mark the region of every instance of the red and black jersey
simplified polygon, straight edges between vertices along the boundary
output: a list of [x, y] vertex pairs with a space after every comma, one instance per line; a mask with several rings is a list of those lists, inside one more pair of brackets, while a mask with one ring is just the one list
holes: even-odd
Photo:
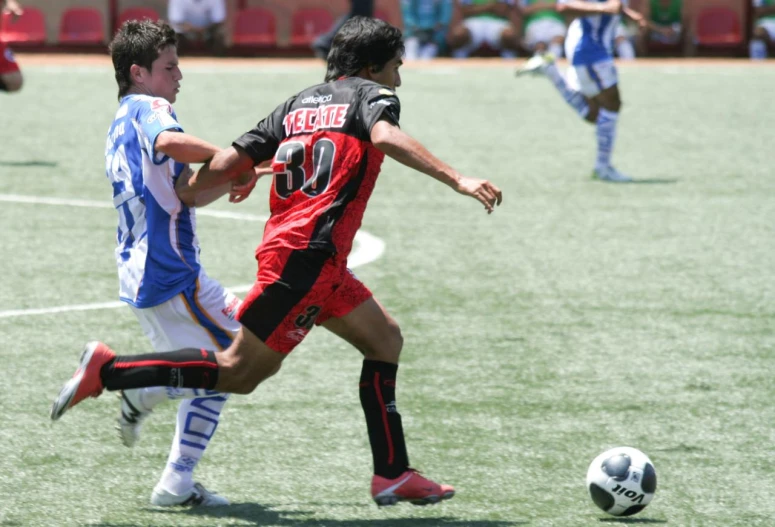
[[370, 142], [371, 128], [383, 118], [398, 126], [401, 105], [393, 90], [362, 78], [352, 77], [311, 87], [290, 98], [256, 126], [232, 143], [250, 155], [256, 165], [273, 157], [274, 181], [270, 196], [270, 217], [265, 228], [263, 240], [257, 251], [282, 247], [294, 249], [318, 249], [345, 257], [349, 254], [355, 234], [361, 224], [366, 205], [375, 185], [385, 155]]

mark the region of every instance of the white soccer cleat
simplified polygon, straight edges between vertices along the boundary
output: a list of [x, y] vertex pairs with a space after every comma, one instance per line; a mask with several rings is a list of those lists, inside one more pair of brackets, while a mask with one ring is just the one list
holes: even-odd
[[546, 68], [555, 61], [554, 55], [550, 53], [545, 53], [543, 54], [536, 54], [532, 57], [520, 68], [516, 69], [516, 75], [521, 76], [527, 74], [543, 74]]
[[593, 171], [592, 178], [608, 182], [624, 183], [633, 182], [632, 178], [620, 172], [610, 165], [608, 167], [602, 168], [597, 168]]
[[192, 507], [217, 507], [230, 505], [230, 502], [225, 498], [204, 488], [200, 483], [195, 483], [190, 491], [181, 495], [174, 494], [167, 491], [158, 485], [154, 488], [151, 497], [150, 504], [160, 507], [173, 507], [177, 506]]
[[126, 446], [131, 448], [136, 444], [140, 437], [142, 422], [151, 414], [151, 410], [145, 410], [140, 400], [140, 389], [133, 389], [129, 390], [123, 390], [118, 393], [121, 401], [120, 408], [120, 415], [117, 420], [118, 424], [117, 429], [122, 442]]

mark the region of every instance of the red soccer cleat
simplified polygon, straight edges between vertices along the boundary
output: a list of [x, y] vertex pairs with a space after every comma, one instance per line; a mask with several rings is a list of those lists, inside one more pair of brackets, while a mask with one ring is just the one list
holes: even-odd
[[415, 505], [423, 505], [434, 504], [453, 497], [456, 492], [452, 486], [438, 484], [424, 477], [417, 471], [411, 468], [394, 479], [387, 479], [377, 475], [373, 475], [371, 490], [374, 501], [380, 506], [394, 505], [400, 501], [408, 501]]
[[97, 397], [102, 393], [103, 389], [100, 373], [102, 366], [117, 356], [107, 345], [97, 341], [87, 342], [81, 358], [79, 367], [71, 379], [61, 389], [52, 406], [51, 415], [51, 420], [57, 420], [69, 409], [88, 397]]

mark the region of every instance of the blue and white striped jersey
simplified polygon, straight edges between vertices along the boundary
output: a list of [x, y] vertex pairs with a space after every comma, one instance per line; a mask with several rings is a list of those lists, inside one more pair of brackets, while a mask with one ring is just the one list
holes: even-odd
[[117, 247], [115, 252], [120, 284], [120, 299], [139, 308], [151, 307], [167, 301], [195, 282], [199, 273], [199, 244], [195, 232], [195, 212], [181, 202], [175, 193], [174, 186], [177, 178], [188, 167], [155, 150], [155, 142], [158, 135], [165, 130], [182, 131], [172, 107], [165, 99], [136, 94], [123, 97], [108, 135], [105, 152], [107, 177], [113, 188], [113, 203], [118, 213]]
[[[569, 52], [568, 58], [574, 66], [591, 64], [605, 60], [612, 60], [613, 41], [616, 29], [620, 21], [620, 15], [594, 15], [575, 18], [569, 26], [566, 38], [566, 48]], [[592, 3], [600, 3], [606, 0], [581, 0]], [[569, 0], [558, 0], [558, 3], [565, 3]], [[623, 5], [627, 5], [627, 0], [622, 0]]]

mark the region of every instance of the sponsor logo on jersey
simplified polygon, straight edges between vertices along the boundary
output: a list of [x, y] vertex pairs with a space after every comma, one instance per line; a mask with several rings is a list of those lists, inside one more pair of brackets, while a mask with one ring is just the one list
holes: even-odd
[[231, 299], [231, 300], [226, 307], [221, 310], [222, 314], [231, 320], [234, 320], [235, 315], [240, 303], [239, 299], [235, 297]]
[[293, 341], [298, 343], [302, 342], [306, 335], [308, 331], [301, 329], [295, 329], [286, 333], [286, 338]]
[[313, 96], [307, 97], [302, 100], [302, 104], [318, 104], [330, 102], [332, 99], [332, 94], [327, 94], [329, 95]]
[[304, 133], [312, 133], [320, 130], [344, 127], [346, 115], [350, 105], [348, 104], [336, 104], [332, 105], [325, 105], [314, 108], [300, 108], [288, 113], [283, 120], [283, 124], [286, 136], [294, 135]]
[[379, 94], [389, 96], [394, 96], [395, 94], [391, 91], [383, 88], [378, 91]]
[[151, 103], [151, 109], [155, 111], [163, 109], [169, 114], [172, 114], [172, 109], [171, 105], [167, 102], [161, 99], [154, 99]]

